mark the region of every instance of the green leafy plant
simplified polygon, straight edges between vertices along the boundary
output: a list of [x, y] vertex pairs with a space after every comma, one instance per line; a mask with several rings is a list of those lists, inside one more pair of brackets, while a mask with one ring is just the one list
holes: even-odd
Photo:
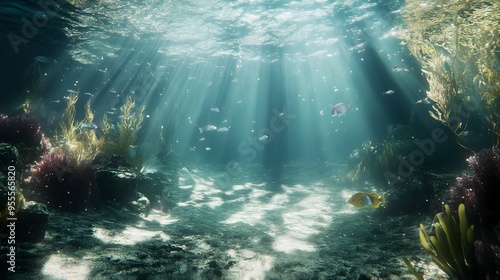
[[[471, 279], [471, 271], [473, 259], [474, 237], [474, 225], [469, 225], [466, 216], [464, 203], [459, 205], [458, 212], [458, 223], [452, 214], [449, 206], [445, 204], [445, 212], [435, 215], [439, 222], [433, 223], [434, 235], [430, 235], [423, 224], [420, 224], [419, 235], [421, 244], [425, 250], [431, 257], [435, 264], [452, 279]], [[418, 274], [409, 260], [405, 259], [405, 262], [412, 273], [419, 279], [423, 279], [422, 275]]]
[[387, 133], [385, 138], [382, 143], [378, 144], [371, 140], [366, 141], [357, 149], [351, 154], [351, 158], [356, 158], [358, 161], [356, 166], [349, 172], [347, 177], [352, 181], [372, 181], [376, 183], [385, 183], [389, 181], [386, 175], [387, 172], [394, 172], [397, 170], [400, 163], [400, 155], [409, 153], [414, 147], [413, 141], [410, 141], [412, 135], [409, 127], [401, 125], [392, 125], [387, 127]]
[[422, 274], [417, 272], [413, 265], [408, 258], [403, 258], [403, 260], [412, 274], [418, 279], [416, 280], [424, 280], [423, 276]]

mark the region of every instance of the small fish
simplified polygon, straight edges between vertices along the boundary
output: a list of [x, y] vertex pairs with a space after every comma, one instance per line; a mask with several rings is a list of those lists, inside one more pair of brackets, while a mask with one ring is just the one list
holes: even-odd
[[198, 128], [200, 132], [201, 133], [209, 131], [213, 131], [217, 130], [217, 127], [213, 125], [206, 125], [202, 127], [200, 127]]
[[84, 94], [89, 96], [92, 97], [93, 97], [93, 94], [89, 92], [85, 92]]
[[383, 95], [390, 95], [394, 94], [394, 90], [388, 90], [384, 92]]
[[211, 108], [210, 110], [214, 112], [220, 112], [218, 108]]
[[345, 103], [339, 103], [335, 105], [334, 105], [332, 109], [331, 115], [340, 117], [346, 114], [352, 107], [351, 103], [343, 104]]
[[52, 100], [49, 102], [54, 103], [60, 103], [60, 100]]
[[359, 193], [354, 194], [347, 202], [358, 208], [364, 207], [377, 208], [382, 205], [382, 206], [386, 204], [386, 202], [384, 194], [379, 195], [378, 193], [357, 192]]
[[35, 58], [34, 56], [34, 60], [38, 62], [46, 64], [49, 63], [56, 63], [58, 62], [54, 59], [50, 58], [46, 56], [36, 56]]
[[77, 131], [78, 129], [79, 133], [81, 133], [83, 129], [94, 130], [98, 128], [98, 126], [96, 124], [92, 123], [80, 123], [78, 127], [77, 126]]
[[464, 131], [460, 133], [459, 136], [466, 137], [470, 135], [468, 134], [474, 134], [470, 131]]
[[231, 126], [227, 127], [221, 127], [216, 130], [219, 132], [225, 132], [229, 131], [229, 130]]
[[420, 103], [424, 104], [428, 104], [427, 105], [431, 103], [428, 97], [421, 99], [415, 102], [417, 104], [422, 104]]
[[399, 66], [394, 66], [392, 69], [392, 71], [397, 72], [408, 72], [410, 71], [406, 68]]
[[259, 141], [264, 141], [268, 139], [270, 137], [267, 135], [261, 135], [263, 136], [259, 137]]
[[71, 94], [79, 94], [79, 91], [71, 90], [73, 89], [68, 89], [67, 92]]

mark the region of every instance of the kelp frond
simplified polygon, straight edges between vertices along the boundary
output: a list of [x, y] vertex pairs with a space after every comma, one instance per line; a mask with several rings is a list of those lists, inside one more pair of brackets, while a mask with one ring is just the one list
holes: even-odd
[[[448, 205], [445, 205], [445, 212], [436, 215], [438, 222], [433, 224], [434, 231], [434, 235], [430, 235], [423, 224], [420, 224], [419, 235], [421, 244], [425, 250], [431, 257], [435, 264], [452, 279], [470, 279], [470, 267], [473, 256], [472, 252], [474, 241], [474, 225], [469, 225], [466, 217], [464, 204], [460, 204], [458, 211], [458, 223], [452, 214]], [[408, 267], [413, 272], [412, 267]]]
[[78, 93], [72, 93], [65, 98], [67, 103], [65, 111], [64, 118], [60, 125], [60, 130], [61, 128], [59, 139], [62, 143], [62, 149], [68, 152], [72, 150], [77, 143], [77, 127], [75, 123], [76, 110], [75, 107], [78, 100]]
[[65, 98], [67, 103], [64, 118], [60, 125], [60, 132], [57, 136], [57, 142], [59, 145], [56, 149], [62, 150], [78, 162], [80, 162], [93, 159], [99, 151], [99, 142], [94, 129], [83, 128], [82, 124], [89, 124], [93, 123], [94, 115], [91, 109], [90, 100], [85, 107], [85, 116], [83, 121], [77, 123], [75, 119], [76, 113], [76, 104], [78, 100], [78, 93], [74, 92]]
[[488, 126], [495, 147], [500, 145], [500, 26], [500, 2], [496, 0], [441, 0], [422, 2], [418, 0], [407, 0], [403, 13], [405, 25], [401, 33], [410, 51], [421, 64], [422, 70], [430, 86], [426, 96], [435, 103], [429, 113], [432, 117], [449, 127], [459, 140], [462, 132], [467, 130], [468, 120], [471, 114], [475, 114], [482, 118], [484, 122]]
[[129, 96], [120, 109], [121, 112], [120, 119], [114, 128], [106, 113], [103, 117], [100, 129], [103, 136], [97, 137], [95, 129], [97, 127], [94, 123], [94, 114], [92, 110], [90, 101], [85, 104], [85, 116], [83, 120], [77, 123], [75, 119], [76, 111], [75, 107], [78, 100], [78, 93], [72, 93], [66, 98], [67, 104], [64, 117], [60, 125], [60, 133], [56, 134], [57, 149], [65, 153], [78, 162], [93, 160], [98, 153], [119, 154], [133, 161], [139, 160], [133, 155], [131, 155], [132, 147], [136, 143], [138, 132], [141, 129], [144, 118], [144, 106], [135, 111], [135, 101]]
[[129, 96], [126, 101], [120, 109], [121, 111], [121, 118], [117, 125], [118, 135], [118, 142], [114, 149], [116, 153], [124, 155], [128, 155], [130, 150], [131, 146], [135, 144], [137, 137], [138, 132], [141, 128], [144, 117], [144, 107], [140, 107], [138, 112], [136, 114], [133, 110], [135, 106], [134, 100]]

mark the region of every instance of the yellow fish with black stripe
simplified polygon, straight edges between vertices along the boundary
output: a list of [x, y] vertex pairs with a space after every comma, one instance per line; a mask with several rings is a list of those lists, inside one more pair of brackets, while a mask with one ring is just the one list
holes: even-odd
[[352, 204], [354, 206], [359, 208], [364, 207], [377, 208], [382, 205], [382, 206], [386, 204], [386, 202], [385, 197], [383, 193], [380, 195], [377, 193], [357, 192], [359, 193], [354, 194], [348, 201], [348, 203]]

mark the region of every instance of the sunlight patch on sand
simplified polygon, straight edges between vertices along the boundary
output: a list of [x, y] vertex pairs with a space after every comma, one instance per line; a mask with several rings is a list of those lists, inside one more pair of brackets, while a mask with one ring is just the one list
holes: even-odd
[[48, 259], [44, 265], [42, 269], [42, 274], [50, 279], [59, 280], [67, 279], [70, 280], [81, 280], [88, 279], [90, 275], [91, 269], [91, 265], [90, 261], [84, 259], [72, 257], [60, 254], [58, 255], [51, 255]]
[[126, 228], [120, 231], [114, 230], [110, 230], [102, 228], [94, 228], [94, 236], [102, 241], [106, 243], [126, 245], [133, 245], [137, 243], [145, 241], [150, 239], [157, 238], [161, 239], [162, 241], [166, 241], [170, 239], [170, 237], [161, 231], [151, 231], [131, 226], [127, 226]]
[[172, 215], [164, 212], [155, 210], [151, 210], [147, 217], [143, 217], [143, 219], [152, 222], [157, 222], [162, 225], [167, 225], [172, 224], [178, 221], [178, 219], [172, 217]]

